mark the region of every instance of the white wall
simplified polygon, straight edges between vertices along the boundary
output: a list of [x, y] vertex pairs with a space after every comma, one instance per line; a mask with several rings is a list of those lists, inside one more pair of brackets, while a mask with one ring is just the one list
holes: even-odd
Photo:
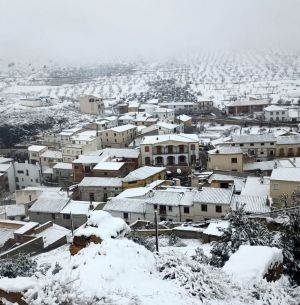
[[20, 163], [16, 162], [14, 164], [15, 171], [16, 185], [16, 189], [20, 189], [25, 188], [29, 186], [40, 186], [41, 180], [40, 169], [41, 171], [40, 165], [29, 164], [28, 162], [24, 163]]

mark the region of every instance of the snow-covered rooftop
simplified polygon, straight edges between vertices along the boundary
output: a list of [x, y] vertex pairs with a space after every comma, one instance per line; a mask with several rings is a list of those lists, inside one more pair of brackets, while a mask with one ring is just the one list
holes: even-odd
[[274, 247], [260, 246], [256, 246], [242, 245], [229, 259], [224, 265], [223, 270], [228, 274], [233, 275], [233, 277], [246, 283], [262, 279], [267, 272], [271, 268], [278, 263], [282, 263], [283, 259], [282, 250]]
[[231, 208], [234, 210], [243, 206], [246, 213], [256, 214], [259, 213], [266, 213], [270, 212], [271, 208], [271, 207], [267, 205], [267, 196], [263, 197], [264, 196], [254, 195], [233, 195], [231, 203]]
[[92, 169], [97, 170], [102, 170], [113, 171], [117, 171], [121, 169], [125, 164], [125, 162], [100, 162]]
[[289, 136], [281, 136], [277, 138], [277, 143], [278, 145], [291, 144], [300, 144], [300, 135], [293, 135]]
[[[86, 201], [77, 201], [71, 200], [61, 211], [60, 213], [63, 214], [68, 214], [72, 213], [74, 215], [88, 215], [88, 214], [90, 210], [90, 202]], [[95, 204], [94, 201], [93, 204]]]
[[[222, 229], [227, 229], [229, 225], [229, 222], [227, 221], [219, 221], [215, 222], [210, 222], [210, 223], [207, 228], [203, 231], [204, 234], [213, 236], [217, 236], [219, 237], [223, 235], [223, 233]], [[219, 230], [220, 229], [222, 230]]]
[[123, 158], [138, 158], [140, 153], [139, 150], [135, 149], [125, 148], [106, 148], [102, 150], [98, 150], [99, 156], [105, 155], [109, 155], [110, 157]]
[[271, 180], [286, 181], [296, 182], [300, 182], [300, 172], [299, 168], [286, 168], [280, 167], [282, 168], [277, 168], [273, 170], [270, 178]]
[[203, 187], [200, 191], [197, 191], [194, 198], [194, 202], [199, 203], [224, 204], [229, 205], [231, 201], [232, 194], [232, 190], [231, 189], [219, 188]]
[[184, 114], [180, 114], [182, 115], [178, 115], [176, 118], [181, 121], [184, 122], [186, 122], [192, 119], [193, 118], [189, 116]]
[[30, 212], [51, 213], [59, 213], [67, 204], [70, 200], [71, 199], [67, 198], [60, 193], [54, 192], [49, 193], [47, 192], [43, 192], [34, 203], [29, 210]]
[[262, 177], [264, 178], [256, 177], [252, 177], [248, 176], [245, 185], [241, 192], [241, 195], [254, 196], [259, 196], [264, 197], [264, 198], [268, 196], [270, 191], [270, 178], [268, 177]]
[[164, 167], [159, 167], [143, 166], [131, 172], [125, 177], [123, 179], [124, 182], [130, 182], [139, 180], [143, 180], [148, 178], [154, 175], [166, 170], [166, 168]]
[[124, 198], [115, 197], [108, 201], [104, 207], [103, 210], [108, 211], [115, 211], [133, 213], [138, 213], [142, 214], [145, 213], [146, 208], [146, 204], [145, 199], [132, 198], [128, 198], [122, 197]]
[[277, 139], [272, 133], [267, 133], [265, 134], [257, 134], [243, 135], [233, 136], [231, 141], [229, 142], [238, 143], [246, 143], [271, 142], [276, 142], [276, 138]]
[[214, 155], [226, 155], [237, 154], [241, 154], [243, 153], [240, 147], [225, 146], [223, 147], [221, 146], [217, 148], [212, 150], [208, 151], [209, 154]]
[[122, 185], [122, 179], [120, 178], [116, 178], [98, 177], [86, 177], [77, 185], [80, 187], [121, 187]]
[[136, 126], [131, 124], [125, 124], [127, 125], [123, 125], [108, 129], [108, 130], [116, 132], [122, 132], [132, 129], [136, 129]]
[[61, 159], [62, 159], [62, 153], [61, 151], [47, 150], [41, 154], [41, 157], [44, 158]]
[[53, 225], [47, 228], [39, 233], [36, 234], [36, 237], [42, 237], [44, 245], [45, 248], [53, 244], [62, 238], [70, 235], [71, 231], [63, 227], [56, 224], [53, 224]]
[[103, 240], [117, 237], [126, 233], [130, 232], [130, 229], [123, 219], [116, 217], [111, 216], [108, 212], [102, 211], [92, 211], [85, 225], [82, 226], [75, 231], [75, 236], [84, 236], [88, 237], [94, 235], [101, 238]]
[[47, 149], [47, 146], [37, 145], [32, 145], [28, 147], [28, 151], [33, 152], [40, 152], [42, 150]]
[[61, 169], [68, 170], [72, 170], [72, 163], [67, 163], [61, 162], [56, 164], [52, 167], [55, 169]]
[[264, 111], [268, 112], [277, 111], [283, 111], [288, 110], [284, 108], [276, 105], [271, 105], [269, 106], [264, 108]]
[[156, 144], [162, 142], [172, 141], [177, 142], [192, 143], [199, 142], [199, 139], [197, 135], [193, 134], [167, 134], [167, 135], [147, 136], [142, 140], [141, 144]]

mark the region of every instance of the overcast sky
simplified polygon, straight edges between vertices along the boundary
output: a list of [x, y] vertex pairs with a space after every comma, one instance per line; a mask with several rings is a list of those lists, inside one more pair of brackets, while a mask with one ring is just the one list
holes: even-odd
[[273, 47], [287, 49], [300, 49], [300, 0], [0, 0], [0, 58], [18, 60], [49, 60], [75, 62], [89, 62], [102, 60], [121, 59], [150, 56], [159, 56], [166, 57], [189, 52], [195, 52], [199, 50], [266, 48]]

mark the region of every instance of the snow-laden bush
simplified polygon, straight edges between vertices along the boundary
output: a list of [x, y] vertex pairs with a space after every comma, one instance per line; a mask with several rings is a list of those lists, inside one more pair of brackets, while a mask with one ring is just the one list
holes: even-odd
[[213, 300], [211, 299], [222, 300], [228, 298], [228, 292], [230, 289], [229, 280], [222, 271], [209, 265], [202, 264], [195, 261], [186, 259], [169, 253], [165, 255], [160, 255], [157, 260], [158, 271], [162, 273], [163, 279], [175, 280], [178, 284], [186, 289], [190, 295], [197, 297], [202, 301], [206, 299]]
[[266, 226], [265, 226], [259, 222], [249, 218], [244, 211], [243, 207], [236, 210], [231, 210], [227, 217], [229, 222], [228, 228], [219, 229], [224, 232], [220, 241], [214, 242], [211, 252], [212, 256], [211, 260], [211, 264], [218, 267], [222, 267], [224, 264], [234, 252], [236, 252], [241, 245], [250, 245], [255, 246], [259, 245], [266, 246], [278, 246], [278, 242], [274, 234], [269, 231]]
[[202, 251], [198, 250], [194, 256], [190, 259], [184, 256], [179, 256], [175, 253], [161, 254], [157, 257], [157, 267], [164, 280], [168, 280], [176, 282], [179, 286], [184, 287], [190, 295], [199, 299], [206, 305], [215, 304], [256, 305], [300, 305], [300, 287], [292, 287], [289, 282], [288, 278], [284, 276], [279, 280], [275, 282], [268, 282], [264, 279], [250, 283], [239, 282], [227, 275], [220, 269], [203, 262], [206, 258]]
[[0, 262], [0, 278], [3, 277], [13, 278], [20, 277], [29, 277], [33, 275], [37, 270], [37, 265], [36, 261], [29, 258], [30, 257], [23, 256], [19, 256], [19, 257], [7, 259], [1, 259]]

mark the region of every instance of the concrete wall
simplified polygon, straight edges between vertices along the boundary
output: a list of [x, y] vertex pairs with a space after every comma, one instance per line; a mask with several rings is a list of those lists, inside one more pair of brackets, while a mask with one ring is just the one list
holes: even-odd
[[296, 144], [288, 144], [282, 145], [276, 144], [276, 157], [299, 157], [300, 155], [300, 144], [298, 143], [294, 143]]
[[284, 194], [288, 194], [288, 200], [289, 204], [292, 200], [292, 196], [291, 198], [293, 192], [296, 191], [300, 192], [300, 182], [285, 181], [271, 180], [270, 181], [270, 195], [276, 205], [282, 206], [282, 204], [279, 204], [280, 197]]
[[98, 115], [104, 113], [104, 105], [103, 100], [97, 97], [90, 95], [86, 96], [84, 96], [79, 98], [80, 107], [80, 111], [83, 113]]
[[30, 164], [28, 162], [22, 163], [15, 162], [14, 165], [15, 174], [16, 180], [16, 188], [19, 189], [25, 188], [29, 186], [40, 186], [41, 182], [41, 169], [40, 165]]
[[[242, 172], [243, 170], [243, 154], [218, 154], [212, 153], [214, 154], [209, 154], [208, 161], [208, 169], [213, 170], [234, 171]], [[232, 163], [232, 158], [237, 158], [237, 163]]]
[[98, 202], [102, 202], [107, 200], [108, 197], [114, 197], [121, 193], [122, 191], [122, 187], [106, 187], [98, 186], [96, 187], [79, 187], [79, 200], [88, 201], [90, 200], [90, 193], [94, 193], [94, 201]]
[[29, 255], [33, 255], [39, 253], [43, 251], [43, 245], [44, 247], [43, 238], [41, 237], [36, 237], [38, 238], [34, 238], [31, 240], [14, 248], [13, 249], [3, 253], [0, 256], [0, 258], [8, 258], [21, 255], [22, 254]]

